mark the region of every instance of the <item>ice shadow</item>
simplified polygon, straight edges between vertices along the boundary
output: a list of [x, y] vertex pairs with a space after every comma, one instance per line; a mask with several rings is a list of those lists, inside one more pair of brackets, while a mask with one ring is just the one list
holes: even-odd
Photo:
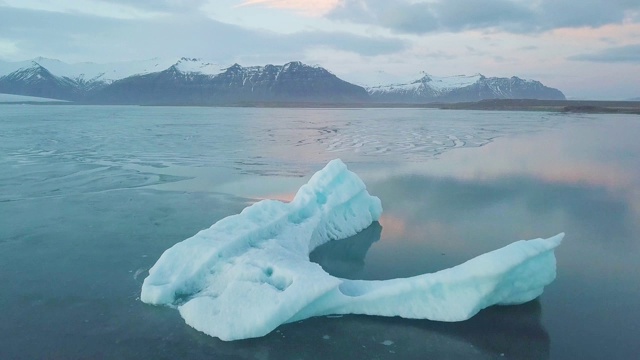
[[358, 279], [361, 272], [364, 267], [366, 255], [372, 244], [380, 240], [382, 231], [382, 227], [378, 222], [374, 222], [364, 230], [357, 234], [349, 238], [337, 241], [330, 241], [318, 247], [311, 252], [309, 256], [311, 261], [319, 264], [328, 273], [334, 276], [347, 279]]
[[[386, 349], [390, 355], [412, 358], [427, 354], [437, 358], [448, 358], [453, 355], [464, 357], [487, 358], [538, 359], [548, 359], [550, 355], [550, 336], [540, 321], [542, 312], [540, 301], [536, 300], [517, 306], [495, 306], [485, 309], [467, 321], [449, 323], [425, 320], [415, 320], [396, 317], [391, 318], [350, 315], [338, 319], [316, 318], [281, 327], [281, 331], [299, 329], [292, 332], [309, 332], [308, 324], [316, 323], [315, 327], [331, 329], [332, 335], [319, 335], [332, 340], [342, 352], [333, 354], [337, 356], [359, 356], [373, 350], [364, 350], [373, 343], [377, 344], [385, 342], [403, 346]], [[378, 222], [374, 222], [371, 226], [355, 236], [339, 241], [332, 241], [317, 248], [310, 255], [310, 260], [321, 265], [325, 271], [335, 276], [352, 279], [358, 278], [364, 267], [366, 255], [371, 246], [380, 240], [383, 228]], [[356, 349], [350, 349], [354, 343], [363, 343]], [[293, 356], [294, 354], [279, 353], [278, 356]], [[285, 347], [277, 351], [285, 351]]]

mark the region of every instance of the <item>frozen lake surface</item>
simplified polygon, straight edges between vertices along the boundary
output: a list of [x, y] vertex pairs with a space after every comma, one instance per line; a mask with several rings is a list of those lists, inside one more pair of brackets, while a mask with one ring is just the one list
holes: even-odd
[[[640, 188], [640, 117], [617, 115], [565, 115], [544, 113], [451, 111], [415, 109], [273, 109], [158, 107], [18, 106], [0, 106], [0, 282], [4, 284], [0, 304], [0, 358], [217, 358], [221, 359], [342, 358], [453, 358], [570, 359], [633, 358], [640, 350], [636, 337], [640, 329]], [[312, 252], [312, 259], [336, 276], [354, 279], [390, 279], [444, 269], [519, 239], [551, 236], [563, 231], [568, 235], [558, 251], [558, 277], [539, 300], [521, 306], [489, 308], [467, 322], [449, 323], [359, 316], [323, 317], [286, 325], [263, 338], [226, 343], [192, 330], [173, 309], [149, 306], [139, 301], [141, 281], [165, 249], [262, 198], [289, 199], [312, 173], [337, 156], [364, 180], [370, 193], [381, 198], [385, 210], [380, 221], [345, 243], [330, 243]]]

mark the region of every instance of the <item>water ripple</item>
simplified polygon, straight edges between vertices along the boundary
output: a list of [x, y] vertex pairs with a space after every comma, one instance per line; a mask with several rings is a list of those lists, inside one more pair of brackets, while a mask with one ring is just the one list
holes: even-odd
[[563, 118], [545, 113], [470, 112], [415, 109], [254, 109], [232, 108], [194, 108], [33, 106], [29, 107], [4, 107], [7, 112], [0, 121], [0, 167], [10, 170], [0, 175], [0, 199], [8, 199], [15, 183], [44, 182], [54, 191], [56, 187], [73, 186], [96, 186], [102, 177], [112, 177], [115, 170], [124, 187], [138, 186], [159, 181], [175, 181], [175, 178], [152, 176], [143, 173], [172, 167], [215, 169], [243, 174], [303, 176], [327, 161], [339, 157], [348, 162], [423, 161], [453, 149], [485, 146], [498, 137], [554, 127]]

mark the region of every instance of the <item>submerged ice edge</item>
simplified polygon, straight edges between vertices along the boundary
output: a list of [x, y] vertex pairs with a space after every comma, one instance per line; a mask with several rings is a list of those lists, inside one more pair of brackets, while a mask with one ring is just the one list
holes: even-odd
[[165, 251], [150, 271], [142, 286], [141, 301], [152, 304], [176, 306], [187, 324], [209, 335], [225, 340], [233, 340], [264, 336], [282, 324], [314, 316], [351, 313], [449, 321], [466, 320], [485, 307], [497, 304], [520, 304], [534, 299], [555, 279], [556, 269], [554, 250], [560, 243], [564, 233], [548, 239], [523, 240], [479, 256], [453, 268], [409, 278], [380, 281], [346, 280], [329, 275], [318, 264], [310, 262], [309, 253], [316, 247], [329, 241], [347, 238], [365, 229], [380, 217], [382, 210], [380, 200], [368, 193], [362, 180], [347, 168], [341, 160], [337, 159], [330, 162], [299, 189], [291, 203], [265, 200], [247, 207], [239, 214], [225, 218]]

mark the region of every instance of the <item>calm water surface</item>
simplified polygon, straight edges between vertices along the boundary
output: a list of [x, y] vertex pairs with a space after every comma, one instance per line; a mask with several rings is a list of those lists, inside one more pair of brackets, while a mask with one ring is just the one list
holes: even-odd
[[[0, 359], [43, 358], [135, 358], [304, 359], [346, 358], [385, 359], [463, 358], [484, 359], [624, 359], [637, 357], [640, 313], [640, 117], [616, 115], [563, 115], [542, 113], [449, 111], [410, 109], [274, 109], [29, 106], [0, 106], [0, 315]], [[379, 279], [410, 276], [449, 267], [516, 240], [551, 236], [564, 230], [566, 239], [557, 251], [558, 277], [539, 299], [522, 306], [489, 308], [467, 322], [451, 323], [359, 316], [311, 319], [282, 326], [264, 338], [225, 343], [187, 327], [174, 309], [144, 305], [138, 298], [142, 281], [163, 250], [262, 198], [290, 199], [312, 173], [337, 156], [364, 179], [371, 193], [381, 198], [384, 209], [382, 220], [352, 239], [319, 248], [310, 256], [332, 274], [346, 278]]]

